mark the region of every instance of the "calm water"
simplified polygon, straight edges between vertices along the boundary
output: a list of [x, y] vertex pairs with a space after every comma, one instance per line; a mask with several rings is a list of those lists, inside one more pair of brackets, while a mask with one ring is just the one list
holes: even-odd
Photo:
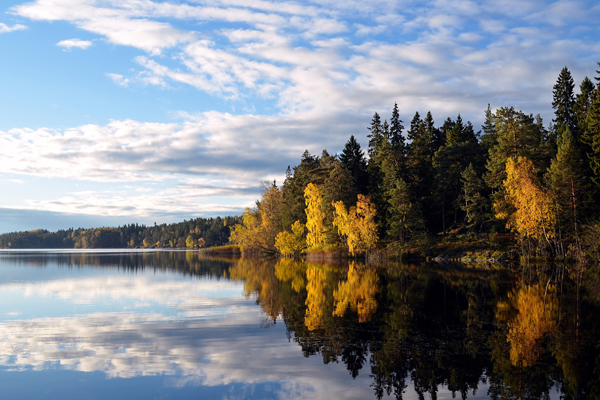
[[600, 290], [596, 279], [583, 274], [579, 282], [561, 267], [513, 272], [505, 269], [431, 265], [405, 266], [394, 264], [368, 267], [362, 264], [329, 265], [292, 261], [205, 259], [192, 252], [0, 252], [0, 384], [3, 396], [22, 399], [57, 398], [65, 399], [198, 398], [235, 399], [356, 399], [397, 398], [409, 399], [490, 398], [597, 398], [600, 393]]

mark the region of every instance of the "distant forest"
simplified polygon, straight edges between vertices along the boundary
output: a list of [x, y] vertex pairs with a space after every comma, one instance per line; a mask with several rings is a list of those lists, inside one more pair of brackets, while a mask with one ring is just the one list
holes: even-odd
[[417, 112], [406, 128], [400, 117], [401, 111], [395, 103], [388, 121], [375, 112], [370, 123], [366, 156], [354, 136], [350, 137], [340, 155], [331, 155], [325, 149], [320, 156], [305, 152], [298, 166], [287, 169], [286, 180], [280, 189], [273, 182], [254, 209], [247, 209], [240, 224], [233, 228], [231, 240], [243, 247], [269, 253], [296, 254], [305, 252], [328, 251], [345, 247], [353, 254], [385, 249], [400, 254], [426, 247], [439, 238], [452, 237], [473, 241], [486, 239], [491, 246], [499, 234], [510, 238], [522, 254], [541, 256], [573, 256], [587, 252], [598, 252], [600, 237], [600, 76], [593, 81], [587, 77], [581, 83], [577, 94], [572, 75], [566, 66], [560, 72], [552, 92], [553, 121], [545, 126], [542, 118], [510, 107], [501, 107], [494, 110], [488, 104], [483, 125], [479, 131], [459, 116], [454, 119], [448, 118], [437, 127], [431, 112], [422, 115]]
[[13, 248], [17, 249], [30, 248], [191, 248], [217, 246], [228, 243], [230, 234], [230, 226], [239, 223], [239, 216], [228, 217], [204, 218], [192, 219], [178, 223], [149, 226], [133, 224], [115, 228], [73, 229], [62, 230], [51, 232], [42, 229], [30, 231], [9, 233], [0, 235], [0, 248]]

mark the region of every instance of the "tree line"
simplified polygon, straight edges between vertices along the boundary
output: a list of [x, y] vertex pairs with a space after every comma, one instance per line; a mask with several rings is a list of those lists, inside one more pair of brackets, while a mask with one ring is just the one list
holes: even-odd
[[149, 226], [134, 224], [124, 225], [116, 228], [70, 229], [52, 232], [42, 229], [29, 231], [8, 233], [0, 235], [0, 248], [143, 248], [194, 248], [216, 246], [228, 243], [230, 234], [230, 226], [239, 223], [239, 216], [188, 219], [178, 223]]
[[353, 253], [363, 253], [376, 247], [389, 249], [399, 253], [407, 252], [415, 243], [433, 237], [453, 235], [474, 239], [499, 233], [510, 233], [524, 254], [559, 257], [597, 250], [600, 231], [600, 77], [582, 80], [577, 94], [571, 72], [565, 67], [561, 71], [553, 88], [554, 119], [546, 126], [540, 115], [535, 116], [508, 106], [493, 109], [488, 104], [483, 125], [477, 132], [470, 121], [464, 122], [460, 114], [437, 126], [430, 111], [423, 117], [417, 111], [406, 128], [397, 104], [393, 107], [389, 121], [375, 113], [368, 128], [368, 147], [365, 153], [355, 137], [351, 136], [340, 154], [331, 154], [325, 149], [319, 157], [305, 151], [298, 166], [287, 168], [285, 181], [280, 188], [274, 182], [266, 187], [255, 208], [244, 211], [241, 224], [232, 229], [231, 241], [247, 248], [269, 253], [293, 254], [346, 247]]

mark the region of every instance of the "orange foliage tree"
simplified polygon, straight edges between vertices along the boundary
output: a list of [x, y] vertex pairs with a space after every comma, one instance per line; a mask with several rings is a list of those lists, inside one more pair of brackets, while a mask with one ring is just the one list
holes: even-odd
[[541, 244], [544, 240], [549, 244], [554, 235], [556, 219], [551, 195], [541, 187], [535, 174], [535, 169], [533, 163], [525, 157], [519, 157], [516, 161], [510, 157], [506, 164], [506, 171], [507, 177], [504, 183], [506, 192], [505, 199], [513, 208], [512, 212], [494, 203], [497, 218], [508, 218], [508, 226], [518, 233], [521, 238], [532, 239]]

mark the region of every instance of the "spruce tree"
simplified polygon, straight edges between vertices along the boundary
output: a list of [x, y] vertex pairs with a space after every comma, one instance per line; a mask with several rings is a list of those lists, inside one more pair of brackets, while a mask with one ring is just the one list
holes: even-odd
[[588, 146], [587, 152], [587, 156], [589, 160], [589, 165], [593, 173], [592, 179], [597, 186], [600, 187], [600, 92], [600, 88], [596, 88], [595, 98], [591, 106], [586, 119], [586, 131], [582, 137], [582, 141]]
[[400, 177], [387, 189], [387, 200], [389, 204], [389, 208], [387, 237], [391, 244], [400, 247], [400, 251], [404, 250], [406, 245], [415, 235], [423, 230], [423, 222], [419, 206], [413, 202], [408, 185]]
[[390, 120], [390, 136], [389, 140], [393, 151], [404, 157], [406, 151], [405, 146], [406, 146], [404, 137], [402, 133], [404, 129], [403, 122], [400, 118], [399, 113], [398, 106], [395, 102], [392, 113], [392, 117]]
[[375, 158], [377, 155], [377, 151], [381, 146], [386, 139], [384, 135], [381, 119], [377, 111], [372, 118], [371, 124], [368, 128], [371, 133], [367, 135], [369, 139], [368, 148], [368, 153], [370, 158]]
[[557, 132], [559, 136], [567, 129], [569, 129], [573, 135], [576, 129], [574, 109], [575, 100], [574, 91], [574, 81], [567, 67], [564, 67], [560, 73], [556, 83], [553, 88], [553, 100], [552, 105], [555, 111], [555, 119], [553, 120]]
[[571, 235], [574, 239], [578, 238], [579, 227], [581, 218], [585, 211], [583, 201], [587, 185], [584, 173], [584, 165], [583, 160], [569, 129], [568, 128], [558, 140], [558, 151], [555, 159], [553, 159], [548, 172], [548, 177], [551, 188], [553, 192], [558, 211], [560, 229], [567, 234], [567, 238]]
[[339, 157], [339, 158], [342, 163], [350, 172], [358, 192], [362, 194], [367, 194], [368, 180], [367, 163], [360, 145], [352, 134]]
[[468, 167], [461, 173], [461, 180], [463, 188], [461, 209], [465, 212], [467, 224], [467, 227], [471, 232], [478, 233], [486, 229], [485, 222], [487, 216], [490, 208], [489, 202], [485, 192], [485, 185], [471, 162]]
[[488, 154], [490, 149], [497, 144], [497, 137], [496, 128], [493, 121], [493, 116], [490, 105], [489, 103], [487, 108], [485, 111], [485, 120], [482, 126], [483, 134], [481, 137], [481, 144], [486, 154]]
[[575, 119], [578, 131], [580, 135], [584, 135], [587, 130], [587, 126], [586, 119], [592, 104], [594, 95], [595, 87], [592, 81], [586, 76], [583, 80], [580, 86], [580, 93], [576, 97], [576, 99], [574, 107]]

